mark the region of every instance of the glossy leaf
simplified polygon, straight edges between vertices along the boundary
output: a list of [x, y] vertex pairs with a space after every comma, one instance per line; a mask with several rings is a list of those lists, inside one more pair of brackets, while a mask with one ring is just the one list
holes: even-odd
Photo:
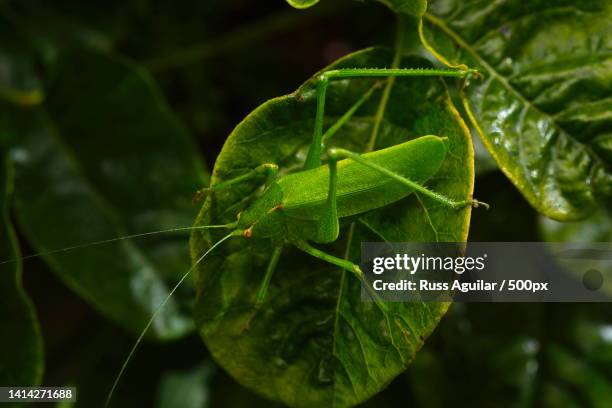
[[[251, 240], [247, 242], [241, 237], [226, 242], [199, 267], [196, 315], [200, 332], [215, 359], [242, 384], [270, 398], [297, 407], [324, 406], [346, 407], [357, 404], [378, 392], [404, 370], [446, 311], [448, 304], [393, 303], [388, 306], [409, 321], [412, 331], [404, 332], [374, 305], [360, 300], [360, 283], [354, 277], [304, 254], [289, 245], [283, 251], [264, 305], [250, 323], [253, 302], [271, 255], [271, 242]], [[457, 199], [469, 197], [473, 187], [473, 152], [469, 134], [450, 102], [443, 83], [437, 78], [397, 78], [391, 93], [376, 144], [380, 148], [427, 134], [443, 135], [450, 138], [450, 152], [438, 174], [426, 184], [434, 190]], [[230, 135], [217, 159], [212, 180], [213, 184], [238, 175], [264, 162], [278, 163], [284, 173], [301, 169], [312, 134], [316, 106], [314, 80], [310, 79], [294, 93], [268, 101], [245, 118]], [[370, 212], [357, 220], [352, 241], [346, 225], [336, 243], [321, 248], [340, 257], [348, 250], [352, 261], [359, 262], [361, 241], [465, 241], [467, 237], [471, 209], [452, 211], [422, 197], [411, 196], [391, 206]], [[205, 202], [196, 225], [234, 221], [262, 180], [221, 191]], [[369, 139], [380, 97], [379, 90], [334, 137], [332, 144], [362, 152]], [[326, 126], [330, 125], [373, 85], [374, 79], [336, 80], [330, 84], [326, 108]], [[333, 67], [354, 67], [389, 66], [392, 58], [386, 51], [372, 49], [353, 54], [335, 63]], [[192, 255], [196, 259], [222, 234], [193, 232]], [[427, 65], [424, 59], [412, 58], [402, 62], [405, 66], [420, 67]]]
[[474, 82], [465, 92], [473, 111], [473, 123], [488, 149], [500, 167], [536, 209], [543, 214], [559, 220], [581, 219], [595, 212], [599, 205], [609, 203], [612, 198], [612, 146], [610, 132], [612, 100], [612, 33], [611, 28], [612, 4], [607, 0], [577, 1], [573, 0], [539, 1], [436, 0], [431, 2], [426, 16], [426, 37], [433, 47], [453, 63], [461, 63], [480, 69], [485, 78]]
[[[16, 166], [15, 206], [21, 228], [34, 248], [42, 252], [128, 235], [188, 226], [195, 215], [191, 200], [194, 192], [208, 179], [190, 136], [166, 105], [150, 76], [129, 63], [97, 53], [82, 52], [60, 59], [62, 65], [56, 67], [54, 82], [50, 85], [46, 107], [15, 114], [13, 125], [20, 142], [11, 153]], [[139, 332], [175, 282], [189, 267], [186, 233], [163, 235], [135, 241], [122, 241], [43, 256], [45, 261], [68, 285], [101, 312], [131, 331]], [[154, 325], [152, 333], [157, 338], [173, 338], [181, 335], [192, 328], [191, 319], [173, 298]], [[191, 290], [186, 286], [183, 295], [191, 295]]]
[[5, 152], [0, 152], [0, 203], [1, 207], [0, 230], [0, 318], [2, 324], [2, 334], [0, 338], [0, 385], [5, 386], [34, 386], [39, 385], [42, 378], [43, 366], [43, 351], [42, 339], [34, 307], [23, 288], [21, 280], [22, 264], [17, 260], [20, 256], [18, 244], [9, 215], [9, 207], [13, 185], [12, 176]]
[[303, 9], [308, 8], [318, 3], [321, 0], [286, 0], [290, 5], [294, 7], [299, 9]]

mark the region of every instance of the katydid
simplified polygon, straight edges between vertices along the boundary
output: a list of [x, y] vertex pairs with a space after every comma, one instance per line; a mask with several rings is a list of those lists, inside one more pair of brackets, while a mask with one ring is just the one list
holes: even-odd
[[471, 198], [457, 201], [427, 189], [422, 184], [436, 173], [445, 159], [447, 152], [447, 138], [429, 135], [381, 150], [360, 154], [339, 148], [327, 148], [328, 165], [321, 166], [321, 158], [327, 142], [363, 101], [363, 97], [323, 135], [323, 124], [326, 89], [330, 80], [336, 78], [396, 76], [434, 76], [465, 77], [477, 75], [476, 70], [398, 69], [339, 69], [325, 72], [319, 76], [317, 86], [317, 108], [313, 139], [302, 171], [277, 178], [278, 166], [272, 163], [265, 163], [239, 177], [216, 184], [203, 190], [202, 194], [221, 190], [263, 174], [267, 174], [266, 189], [247, 209], [238, 215], [235, 233], [247, 239], [272, 239], [276, 248], [258, 294], [255, 307], [259, 307], [264, 298], [283, 244], [293, 245], [311, 255], [355, 274], [361, 279], [361, 271], [357, 265], [314, 248], [307, 242], [330, 243], [338, 239], [340, 219], [355, 216], [391, 204], [416, 191], [452, 209], [459, 209], [467, 205], [487, 205]]
[[[334, 134], [359, 108], [374, 91], [376, 85], [365, 94], [334, 124], [324, 134], [323, 125], [326, 90], [330, 80], [337, 78], [429, 76], [467, 78], [478, 74], [475, 70], [421, 69], [362, 69], [357, 68], [326, 71], [319, 75], [317, 85], [317, 107], [313, 136], [303, 170], [279, 177], [279, 167], [273, 163], [263, 163], [240, 176], [214, 184], [198, 192], [197, 198], [256, 179], [265, 178], [264, 189], [245, 210], [236, 215], [237, 221], [224, 226], [232, 231], [195, 260], [194, 264], [170, 293], [169, 298], [192, 270], [215, 248], [231, 237], [252, 240], [272, 240], [274, 250], [253, 304], [253, 317], [263, 304], [283, 247], [291, 245], [321, 260], [347, 270], [363, 281], [363, 275], [358, 265], [313, 247], [310, 243], [331, 243], [338, 239], [341, 220], [358, 217], [366, 212], [387, 206], [415, 192], [428, 197], [453, 211], [468, 206], [487, 205], [471, 198], [453, 199], [427, 189], [423, 184], [437, 172], [447, 156], [448, 145], [446, 137], [430, 135], [421, 137], [387, 148], [362, 154], [340, 148], [328, 147]], [[123, 365], [108, 396], [107, 406], [129, 361], [150, 325], [165, 302], [156, 311], [136, 342]], [[387, 306], [372, 293], [376, 305], [381, 309]], [[322, 158], [327, 158], [327, 164], [322, 165]], [[401, 321], [400, 315], [395, 321]]]

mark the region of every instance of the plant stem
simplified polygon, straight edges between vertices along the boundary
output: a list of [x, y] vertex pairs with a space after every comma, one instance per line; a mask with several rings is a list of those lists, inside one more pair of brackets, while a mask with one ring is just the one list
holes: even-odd
[[288, 30], [294, 30], [317, 19], [338, 12], [347, 4], [332, 2], [327, 5], [322, 5], [307, 11], [298, 11], [289, 9], [285, 11], [275, 13], [267, 17], [252, 23], [244, 25], [237, 29], [206, 42], [190, 46], [160, 57], [149, 60], [145, 64], [151, 71], [158, 72], [200, 62], [216, 56], [243, 48], [254, 42], [259, 41], [276, 33]]

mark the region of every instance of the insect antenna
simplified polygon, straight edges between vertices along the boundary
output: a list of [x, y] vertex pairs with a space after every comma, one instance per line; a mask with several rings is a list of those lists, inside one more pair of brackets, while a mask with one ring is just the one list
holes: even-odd
[[216, 248], [224, 242], [233, 236], [237, 236], [242, 231], [234, 231], [219, 240], [213, 245], [202, 255], [195, 262], [182, 277], [156, 309], [140, 334], [122, 365], [121, 368], [114, 381], [110, 391], [106, 398], [105, 407], [109, 407], [112, 397], [130, 361], [152, 324], [163, 308], [179, 287], [196, 267]]
[[19, 258], [16, 258], [0, 261], [0, 265], [2, 265], [44, 256], [67, 252], [74, 250], [87, 248], [131, 239], [148, 237], [166, 233], [171, 233], [180, 232], [203, 229], [228, 229], [235, 228], [236, 223], [229, 223], [231, 224], [219, 225], [209, 225], [199, 226], [181, 227], [142, 233], [128, 235], [97, 241], [90, 242], [57, 249], [49, 250], [27, 255]]

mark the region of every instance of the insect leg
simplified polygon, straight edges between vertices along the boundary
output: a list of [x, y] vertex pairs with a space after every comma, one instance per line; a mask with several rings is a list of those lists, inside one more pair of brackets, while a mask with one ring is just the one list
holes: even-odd
[[303, 240], [295, 240], [293, 242], [296, 247], [301, 250], [309, 254], [326, 262], [337, 266], [352, 273], [361, 280], [363, 278], [363, 274], [359, 266], [345, 259], [340, 258], [320, 250], [312, 246]]
[[251, 328], [251, 324], [257, 313], [263, 304], [270, 286], [270, 282], [276, 270], [276, 266], [283, 250], [283, 246], [277, 246], [272, 253], [272, 257], [268, 263], [268, 267], [266, 268], [266, 272], [257, 292], [251, 312], [247, 320], [242, 329], [243, 333]]
[[476, 207], [480, 205], [488, 209], [488, 204], [472, 199], [457, 201], [445, 196], [430, 190], [423, 186], [401, 175], [375, 163], [363, 157], [357, 153], [349, 151], [345, 149], [337, 148], [333, 148], [329, 150], [329, 156], [337, 158], [347, 158], [371, 168], [391, 178], [436, 201], [442, 204], [455, 209], [459, 209], [469, 205]]
[[264, 278], [261, 283], [256, 296], [255, 302], [253, 305], [252, 311], [245, 324], [242, 330], [245, 331], [249, 329], [253, 320], [258, 312], [261, 308], [264, 302], [270, 283], [275, 271], [282, 252], [283, 246], [276, 246], [274, 250], [265, 272]]
[[329, 176], [329, 186], [326, 204], [323, 210], [321, 217], [318, 222], [317, 229], [317, 237], [316, 241], [319, 243], [327, 243], [335, 241], [338, 237], [339, 233], [339, 221], [337, 211], [337, 201], [336, 197], [337, 189], [337, 159], [334, 157], [330, 157], [329, 162], [329, 167], [330, 171]]
[[379, 309], [385, 313], [389, 313], [389, 308], [385, 303], [376, 293], [372, 287], [365, 280], [365, 278], [359, 266], [345, 259], [334, 256], [318, 249], [312, 246], [303, 240], [296, 240], [292, 242], [297, 248], [313, 256], [326, 262], [339, 267], [350, 272], [359, 279], [363, 286], [374, 301]]
[[445, 69], [423, 68], [346, 68], [344, 69], [336, 69], [327, 71], [321, 75], [328, 79], [340, 78], [391, 77], [452, 77], [461, 78], [480, 77], [481, 75], [477, 69]]
[[[463, 78], [476, 77], [480, 75], [478, 71], [474, 69], [440, 69], [418, 68], [352, 68], [350, 69], [337, 69], [324, 72], [317, 79], [317, 106], [312, 144], [311, 144], [304, 167], [306, 169], [312, 169], [321, 166], [321, 156], [323, 149], [323, 129], [325, 101], [327, 89], [330, 81], [335, 78], [358, 78], [393, 77], [407, 77], [430, 76]], [[349, 119], [347, 117], [344, 122]]]
[[330, 128], [326, 130], [322, 137], [321, 141], [323, 146], [326, 146], [328, 141], [354, 114], [371, 96], [377, 89], [381, 88], [382, 82], [376, 82], [373, 86], [368, 89], [357, 101], [356, 103], [347, 110], [340, 119], [333, 124]]
[[[395, 325], [402, 333], [406, 338], [410, 337], [413, 330], [410, 324], [403, 315], [389, 305], [379, 296], [371, 285], [367, 281], [359, 266], [345, 259], [339, 258], [313, 247], [303, 240], [297, 240], [292, 243], [299, 249], [319, 259], [348, 271], [358, 278], [363, 287], [367, 292], [370, 298], [387, 319], [391, 319]], [[391, 321], [387, 320], [387, 325]], [[389, 329], [391, 332], [391, 325]]]
[[329, 82], [329, 78], [323, 73], [318, 79], [317, 86], [317, 106], [312, 144], [311, 144], [304, 166], [306, 170], [320, 167], [321, 163], [321, 157], [323, 146], [322, 147], [323, 126], [325, 101], [326, 93]]
[[348, 109], [339, 120], [335, 123], [323, 134], [323, 128], [325, 101], [327, 87], [329, 79], [323, 74], [319, 79], [317, 87], [317, 109], [316, 113], [313, 140], [308, 153], [304, 168], [309, 169], [315, 168], [321, 166], [321, 157], [323, 149], [326, 143], [354, 114], [371, 96], [375, 90], [381, 87], [381, 83], [377, 82], [357, 100], [355, 104]]
[[260, 309], [265, 299], [270, 282], [274, 273], [282, 252], [282, 246], [279, 246], [274, 249], [273, 253], [266, 270], [263, 280], [257, 293], [255, 302], [254, 307], [256, 310]]
[[272, 163], [265, 163], [260, 165], [244, 174], [232, 179], [218, 183], [210, 187], [203, 188], [197, 192], [193, 200], [195, 202], [202, 200], [208, 193], [224, 189], [236, 184], [251, 180], [262, 175], [266, 175], [267, 177], [265, 185], [269, 185], [276, 177], [279, 169], [277, 165]]

